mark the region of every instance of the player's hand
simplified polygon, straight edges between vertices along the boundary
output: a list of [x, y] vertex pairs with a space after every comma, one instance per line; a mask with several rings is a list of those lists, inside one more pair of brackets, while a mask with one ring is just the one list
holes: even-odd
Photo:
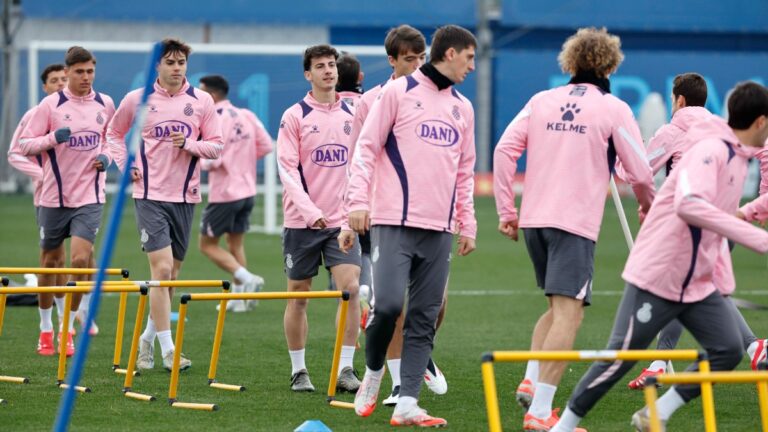
[[102, 154], [97, 155], [92, 162], [91, 167], [101, 172], [105, 171], [107, 166], [108, 166], [108, 161], [106, 156]]
[[170, 136], [172, 140], [172, 142], [175, 147], [182, 148], [184, 147], [186, 140], [186, 138], [183, 133], [179, 132], [171, 132]]
[[350, 230], [341, 230], [341, 231], [338, 237], [338, 241], [339, 247], [343, 253], [348, 253], [350, 249], [354, 246], [355, 242], [356, 235], [354, 231]]
[[739, 210], [738, 209], [735, 215], [738, 219], [740, 219], [746, 221], [746, 216]]
[[141, 180], [142, 179], [142, 175], [140, 171], [136, 168], [131, 168], [131, 179], [133, 182], [137, 182]]
[[54, 136], [57, 143], [60, 144], [70, 140], [69, 139], [71, 135], [71, 131], [69, 127], [58, 128], [54, 133]]
[[327, 222], [325, 218], [324, 217], [320, 217], [313, 225], [313, 228], [325, 229], [327, 226]]
[[518, 241], [518, 221], [519, 220], [515, 219], [510, 221], [500, 221], [498, 228], [498, 231], [503, 235], [514, 241]]
[[357, 210], [349, 213], [349, 225], [352, 230], [359, 234], [363, 235], [366, 231], [370, 229], [370, 225], [369, 212], [366, 210]]
[[464, 236], [460, 236], [458, 240], [458, 245], [457, 254], [460, 256], [465, 256], [469, 254], [476, 249], [476, 244], [474, 239]]

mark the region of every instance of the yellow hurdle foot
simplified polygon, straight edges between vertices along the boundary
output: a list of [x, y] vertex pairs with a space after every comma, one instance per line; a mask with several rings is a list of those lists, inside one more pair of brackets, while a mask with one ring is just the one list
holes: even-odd
[[208, 382], [210, 387], [224, 390], [235, 391], [239, 391], [241, 392], [246, 390], [245, 386], [219, 383], [215, 381]]
[[195, 410], [208, 411], [216, 411], [220, 408], [215, 404], [193, 403], [184, 402], [180, 402], [171, 400], [169, 400], [171, 407], [175, 408]]
[[[74, 389], [79, 392], [84, 393], [91, 393], [92, 391], [90, 388], [82, 386], [74, 386]], [[65, 383], [60, 383], [59, 382], [58, 387], [62, 389], [68, 389], [69, 385]]]
[[25, 377], [4, 376], [0, 376], [0, 382], [5, 382], [23, 384], [28, 384], [29, 382], [29, 378]]

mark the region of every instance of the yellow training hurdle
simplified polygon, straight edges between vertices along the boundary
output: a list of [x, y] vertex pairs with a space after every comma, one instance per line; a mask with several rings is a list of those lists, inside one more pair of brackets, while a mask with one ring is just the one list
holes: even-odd
[[[71, 307], [72, 297], [72, 293], [90, 293], [94, 287], [83, 287], [65, 286], [63, 287], [16, 287], [10, 288], [6, 287], [0, 288], [0, 296], [5, 296], [9, 294], [28, 294], [51, 293], [65, 293], [65, 310], [69, 311]], [[122, 282], [122, 285], [111, 285], [102, 287], [102, 292], [118, 292], [122, 293], [133, 292], [141, 292], [142, 296], [140, 302], [140, 306], [145, 302], [147, 290], [147, 286], [140, 286], [133, 284]], [[59, 349], [59, 353], [57, 377], [57, 386], [66, 389], [67, 385], [63, 383], [66, 371], [66, 350]], [[65, 313], [63, 317], [62, 328], [60, 335], [62, 341], [66, 341], [69, 333], [69, 313]], [[27, 378], [21, 377], [3, 377], [2, 381], [8, 382], [25, 383], [29, 382]], [[80, 392], [91, 392], [90, 388], [83, 386], [77, 386], [75, 389]]]
[[696, 373], [688, 372], [673, 374], [663, 374], [647, 379], [644, 392], [651, 422], [651, 432], [658, 432], [662, 430], [656, 407], [657, 393], [655, 384], [700, 384], [702, 388], [702, 402], [706, 410], [711, 410], [711, 416], [705, 416], [705, 432], [717, 432], [713, 399], [708, 402], [704, 399], [704, 390], [705, 384], [711, 388], [712, 383], [756, 383], [757, 387], [762, 430], [768, 432], [768, 371], [730, 371], [728, 372], [702, 372]]
[[[139, 339], [143, 323], [144, 311], [144, 306], [140, 304], [137, 313], [127, 367], [125, 370], [125, 379], [123, 389], [124, 396], [134, 399], [149, 402], [157, 399], [152, 395], [136, 392], [132, 390], [133, 381], [133, 377], [137, 374], [135, 370]], [[224, 293], [228, 293], [230, 288], [230, 282], [225, 280], [175, 280], [173, 281], [145, 281], [140, 282], [151, 288], [163, 287], [166, 288], [216, 288], [221, 287]], [[183, 321], [185, 317], [181, 317], [181, 309], [177, 326], [177, 336], [179, 331], [183, 331]], [[180, 353], [181, 348], [177, 347], [175, 352]], [[224, 304], [220, 309], [226, 309]], [[218, 294], [208, 294], [211, 295], [220, 295]]]
[[[488, 419], [490, 432], [502, 432], [500, 412], [493, 363], [498, 362], [520, 362], [532, 360], [551, 361], [587, 362], [596, 361], [635, 361], [664, 359], [669, 360], [698, 360], [702, 372], [709, 373], [710, 367], [705, 353], [701, 353], [695, 350], [585, 350], [581, 351], [494, 351], [483, 354], [481, 368]], [[713, 401], [711, 382], [702, 384], [702, 402]], [[704, 405], [704, 412], [705, 422], [709, 415], [714, 419], [714, 411], [708, 411], [706, 402]], [[652, 384], [645, 387], [654, 387]]]
[[344, 408], [355, 408], [352, 403], [335, 400], [337, 376], [343, 336], [347, 315], [349, 296], [349, 292], [329, 291], [323, 292], [273, 292], [218, 294], [186, 294], [182, 296], [176, 333], [174, 360], [169, 387], [169, 402], [172, 407], [208, 411], [216, 411], [219, 407], [215, 404], [181, 402], [177, 400], [180, 356], [183, 344], [185, 321], [189, 301], [220, 301], [216, 330], [208, 378], [209, 386], [220, 389], [239, 391], [245, 390], [244, 386], [218, 383], [215, 378], [224, 323], [226, 315], [226, 304], [228, 300], [256, 300], [342, 298], [341, 306], [337, 328], [327, 396], [329, 406]]

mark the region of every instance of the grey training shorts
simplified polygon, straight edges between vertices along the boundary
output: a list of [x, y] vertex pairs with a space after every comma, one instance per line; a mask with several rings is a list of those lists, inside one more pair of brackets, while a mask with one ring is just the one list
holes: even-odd
[[142, 248], [145, 252], [153, 252], [171, 246], [174, 259], [183, 261], [188, 247], [194, 212], [194, 204], [165, 202], [142, 199], [135, 199], [135, 215]]
[[226, 233], [244, 233], [248, 231], [250, 217], [254, 204], [253, 196], [239, 200], [230, 202], [218, 203], [209, 203], [204, 210], [201, 219], [200, 234], [209, 237], [219, 237]]
[[76, 236], [94, 243], [100, 226], [103, 208], [103, 204], [88, 204], [77, 208], [53, 208], [40, 206], [38, 212], [38, 225], [40, 229], [40, 247], [45, 250], [57, 249], [67, 237]]
[[285, 271], [288, 278], [292, 280], [303, 280], [311, 278], [318, 274], [318, 269], [322, 263], [329, 269], [337, 265], [346, 264], [361, 265], [361, 252], [359, 242], [356, 241], [354, 247], [347, 253], [342, 252], [338, 245], [337, 238], [340, 232], [340, 228], [328, 228], [320, 230], [312, 229], [304, 229], [284, 228], [282, 238]]

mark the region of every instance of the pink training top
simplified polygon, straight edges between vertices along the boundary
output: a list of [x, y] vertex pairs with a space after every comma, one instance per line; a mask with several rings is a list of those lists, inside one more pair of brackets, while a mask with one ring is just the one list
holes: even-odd
[[[219, 116], [215, 111], [213, 100], [209, 94], [190, 86], [186, 80], [178, 93], [171, 95], [156, 82], [154, 86], [155, 91], [149, 97], [147, 118], [141, 134], [142, 140], [134, 168], [142, 174], [142, 179], [134, 183], [133, 198], [169, 202], [197, 203], [201, 201], [200, 190], [200, 173], [199, 158], [215, 159], [219, 157], [223, 147]], [[143, 90], [138, 89], [126, 94], [107, 130], [107, 139], [116, 164], [124, 172], [127, 158], [126, 136], [132, 125]], [[183, 132], [187, 141], [183, 148], [174, 147], [170, 136], [171, 132]]]
[[208, 180], [209, 190], [208, 202], [213, 203], [231, 202], [256, 195], [257, 171], [257, 160], [273, 151], [272, 139], [260, 121], [251, 111], [233, 106], [230, 101], [224, 100], [215, 104], [216, 111], [220, 116], [224, 147], [219, 158], [214, 160], [202, 159], [202, 169], [209, 170]]
[[351, 91], [341, 91], [336, 93], [342, 102], [344, 102], [347, 106], [354, 114], [357, 107], [362, 98], [362, 94], [357, 92]]
[[[114, 103], [108, 95], [92, 91], [84, 97], [74, 96], [67, 87], [44, 98], [30, 117], [20, 136], [18, 143], [21, 154], [26, 156], [41, 155], [43, 166], [43, 183], [39, 203], [42, 207], [60, 207], [75, 208], [90, 204], [100, 204], [105, 202], [105, 175], [91, 166], [99, 155], [106, 157], [105, 169], [111, 162], [108, 148], [104, 145], [104, 130], [115, 112]], [[68, 142], [57, 144], [54, 134], [56, 130], [67, 127], [71, 130], [71, 134]]]
[[352, 138], [352, 144], [353, 148], [350, 151], [350, 157], [354, 158], [354, 147], [355, 147], [364, 123], [370, 111], [371, 107], [377, 98], [383, 87], [390, 82], [394, 80], [393, 75], [389, 80], [370, 89], [362, 95], [354, 111], [355, 115]]
[[[760, 164], [760, 169], [761, 179], [759, 189], [759, 194], [764, 195], [768, 190], [768, 148], [765, 147], [759, 151], [756, 156]], [[768, 145], [768, 141], [766, 141], [765, 145]]]
[[350, 211], [370, 210], [372, 225], [404, 226], [455, 233], [475, 239], [477, 229], [473, 200], [475, 152], [474, 131], [474, 113], [471, 103], [452, 86], [441, 90], [419, 69], [412, 74], [392, 81], [381, 90], [363, 126], [350, 170], [351, 176], [346, 200]]
[[320, 103], [309, 92], [303, 99], [286, 110], [281, 120], [277, 141], [277, 153], [278, 169], [283, 188], [284, 227], [301, 229], [310, 228], [321, 218], [325, 218], [327, 227], [331, 228], [346, 227], [342, 215], [343, 196], [347, 183], [346, 168], [350, 150], [354, 115], [350, 109], [337, 95], [335, 104]]
[[[758, 149], [742, 145], [723, 119], [712, 119], [707, 124], [709, 137], [699, 142], [686, 152], [661, 189], [638, 235], [622, 275], [626, 281], [667, 300], [687, 303], [700, 301], [717, 289], [714, 282], [716, 260], [723, 255], [723, 236], [760, 253], [768, 253], [768, 233], [734, 217], [740, 199], [750, 157], [754, 156]], [[705, 133], [702, 129], [691, 131], [700, 134]]]
[[626, 180], [631, 184], [641, 206], [646, 210], [650, 207], [654, 197], [653, 181], [638, 127], [627, 104], [593, 84], [569, 84], [535, 94], [506, 129], [494, 151], [494, 190], [498, 215], [501, 221], [513, 221], [519, 218], [515, 206], [513, 184], [518, 160], [527, 148], [527, 164], [519, 225], [526, 228], [545, 227], [557, 228], [596, 241], [600, 229], [605, 203], [608, 179], [617, 154], [624, 168]]
[[706, 108], [695, 106], [691, 107], [684, 107], [675, 112], [670, 123], [666, 124], [659, 128], [647, 145], [648, 160], [655, 175], [662, 167], [666, 166], [668, 176], [683, 154], [687, 149], [686, 144], [692, 144], [681, 139], [693, 124], [714, 117]]
[[35, 207], [39, 206], [40, 197], [42, 190], [42, 182], [43, 176], [42, 159], [41, 155], [27, 157], [22, 154], [18, 142], [22, 131], [37, 107], [33, 107], [24, 114], [13, 135], [9, 148], [7, 158], [10, 165], [31, 178], [34, 187], [33, 202]]

